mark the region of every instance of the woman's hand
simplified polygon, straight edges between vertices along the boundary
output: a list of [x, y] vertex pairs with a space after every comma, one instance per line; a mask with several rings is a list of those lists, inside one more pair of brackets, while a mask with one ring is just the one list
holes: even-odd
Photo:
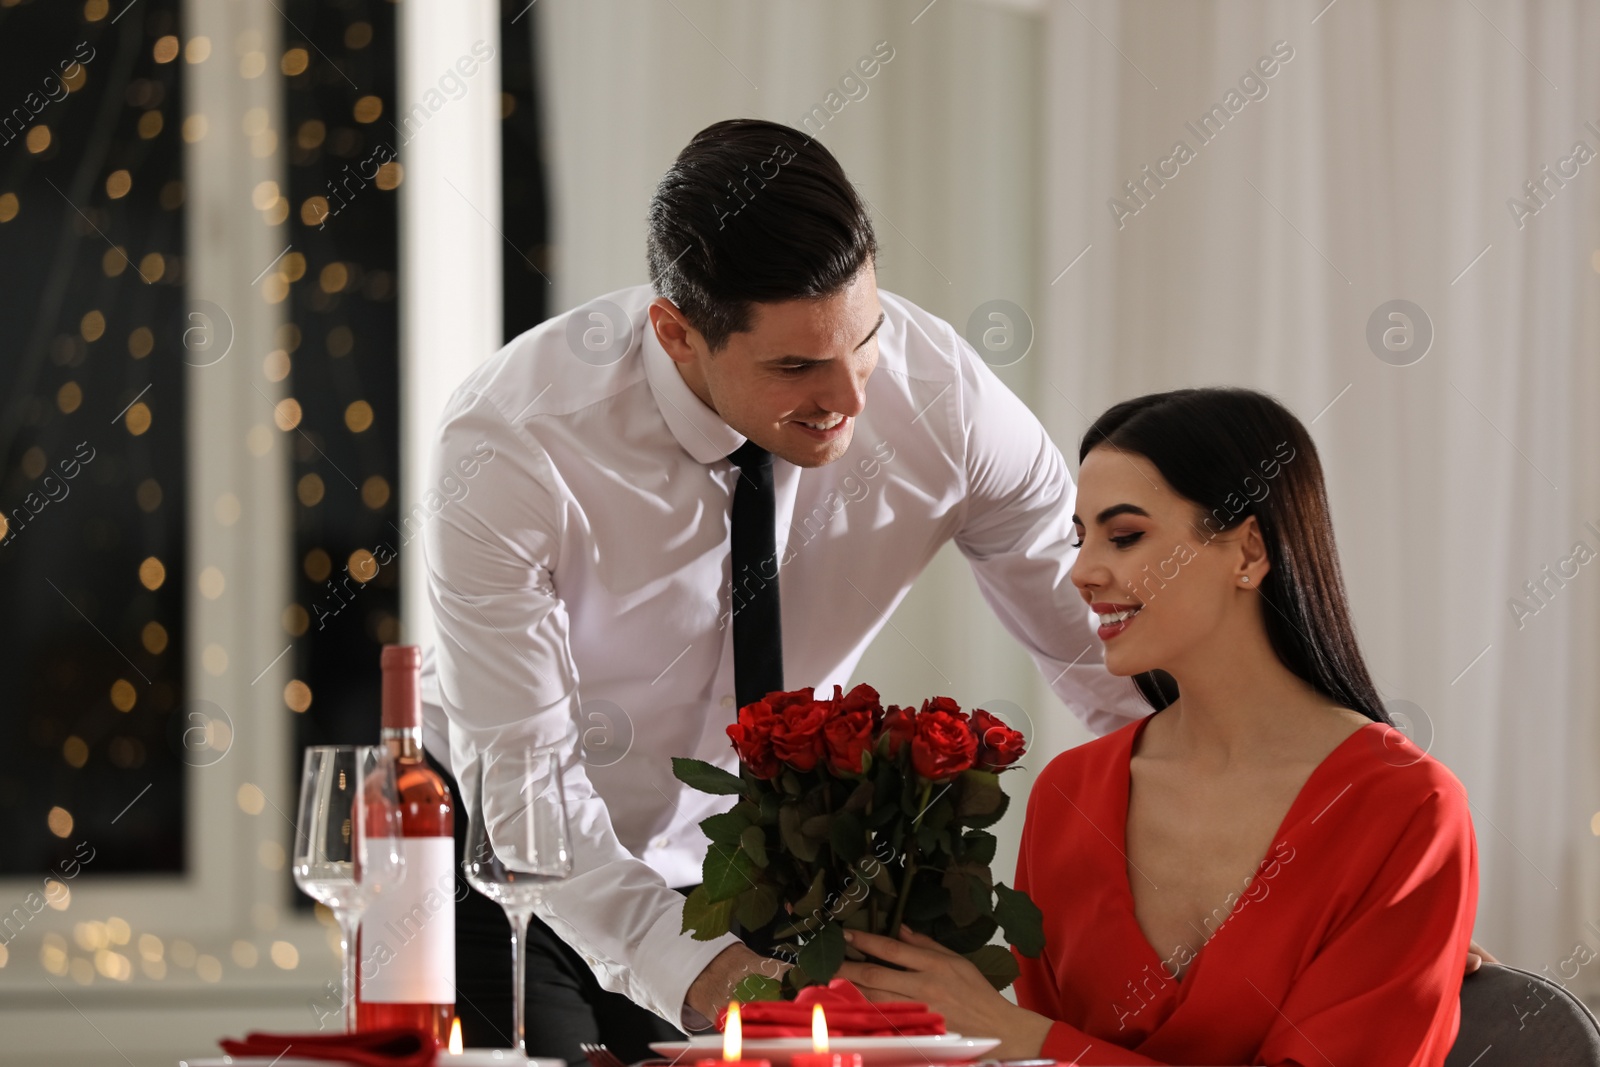
[[1048, 1018], [1026, 1010], [1005, 999], [970, 961], [923, 935], [902, 926], [899, 939], [856, 931], [845, 931], [848, 943], [870, 956], [906, 969], [900, 970], [872, 963], [844, 962], [837, 975], [853, 982], [871, 1000], [908, 1000], [926, 1003], [931, 1010], [944, 1016], [948, 1030], [968, 1036], [1003, 1037], [1003, 1043], [987, 1056], [998, 1059], [1037, 1057], [1052, 1024]]
[[1471, 974], [1478, 970], [1483, 963], [1497, 963], [1501, 962], [1474, 940], [1469, 945], [1465, 966], [1465, 974]]

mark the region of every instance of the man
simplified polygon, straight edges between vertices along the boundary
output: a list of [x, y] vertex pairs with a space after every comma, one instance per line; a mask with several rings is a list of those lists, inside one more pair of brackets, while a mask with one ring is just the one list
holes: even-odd
[[[438, 634], [430, 748], [468, 784], [479, 754], [514, 745], [563, 745], [575, 874], [550, 892], [530, 942], [528, 1052], [579, 1059], [578, 1040], [606, 1040], [627, 1062], [648, 1055], [642, 1043], [674, 1032], [607, 989], [686, 1029], [707, 1027], [742, 976], [771, 964], [731, 937], [703, 943], [681, 933], [681, 891], [698, 882], [706, 844], [697, 822], [727, 805], [678, 784], [669, 759], [681, 755], [736, 766], [724, 729], [742, 703], [777, 688], [849, 686], [855, 664], [928, 561], [952, 538], [970, 562], [985, 598], [1077, 717], [1101, 734], [1149, 710], [1127, 680], [1111, 677], [1071, 581], [1073, 484], [1062, 456], [1036, 419], [948, 324], [876, 286], [874, 228], [834, 156], [799, 131], [769, 122], [733, 119], [699, 132], [660, 182], [649, 208], [649, 285], [619, 291], [522, 334], [469, 376], [447, 406], [434, 457], [443, 471], [476, 457], [471, 493], [431, 519], [425, 541]], [[505, 948], [493, 905], [476, 897], [461, 904], [458, 1009], [468, 1019], [481, 1000], [509, 994], [508, 974], [470, 958], [472, 944]], [[468, 1043], [506, 1043], [490, 1031]]]

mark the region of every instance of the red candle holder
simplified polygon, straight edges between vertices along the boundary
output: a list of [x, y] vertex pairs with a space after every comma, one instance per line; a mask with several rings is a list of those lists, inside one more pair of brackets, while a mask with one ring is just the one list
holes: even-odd
[[863, 1061], [860, 1053], [811, 1052], [794, 1054], [790, 1059], [791, 1067], [862, 1067]]
[[742, 1048], [742, 1028], [739, 1002], [735, 1000], [729, 1003], [724, 1029], [723, 1056], [719, 1059], [703, 1059], [696, 1062], [695, 1067], [772, 1067], [771, 1061], [763, 1059], [747, 1060], [741, 1058]]
[[795, 1053], [790, 1059], [790, 1067], [862, 1067], [862, 1056], [858, 1053], [834, 1053], [829, 1051], [829, 1033], [823, 1008], [820, 1003], [814, 1005], [812, 1023], [813, 1053]]

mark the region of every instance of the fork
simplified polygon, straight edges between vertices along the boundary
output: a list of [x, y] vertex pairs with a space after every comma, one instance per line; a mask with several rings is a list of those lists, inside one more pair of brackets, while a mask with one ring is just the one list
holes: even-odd
[[589, 1043], [585, 1042], [578, 1045], [592, 1067], [628, 1067], [617, 1056], [608, 1049], [604, 1043]]

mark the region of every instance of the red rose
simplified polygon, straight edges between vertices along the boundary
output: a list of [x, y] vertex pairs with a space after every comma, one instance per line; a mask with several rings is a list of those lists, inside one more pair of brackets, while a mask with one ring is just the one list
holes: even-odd
[[912, 709], [891, 705], [884, 714], [880, 727], [881, 731], [880, 736], [887, 739], [886, 754], [891, 758], [897, 755], [903, 745], [910, 742], [916, 733], [915, 714]]
[[846, 713], [864, 709], [868, 711], [876, 725], [883, 713], [879, 693], [870, 685], [860, 683], [840, 699], [837, 694], [840, 687], [836, 686], [836, 699], [838, 710]]
[[833, 700], [816, 701], [813, 697], [813, 690], [809, 687], [793, 693], [779, 694], [780, 702], [774, 708], [777, 718], [772, 734], [772, 748], [775, 756], [795, 769], [803, 772], [812, 770], [827, 751], [822, 729], [831, 716]]
[[863, 758], [875, 745], [874, 728], [881, 709], [876, 691], [863, 683], [844, 696], [839, 695], [840, 686], [835, 687], [834, 713], [823, 728], [831, 767], [839, 773], [858, 775], [863, 773]]
[[802, 689], [793, 691], [777, 691], [767, 694], [763, 699], [771, 708], [775, 714], [781, 715], [788, 707], [795, 705], [804, 705], [812, 703], [814, 699], [814, 691], [812, 687], [807, 687]]
[[726, 730], [742, 763], [756, 776], [765, 779], [776, 778], [781, 768], [772, 750], [772, 732], [777, 720], [769, 704], [764, 701], [757, 701], [740, 709], [737, 723], [728, 726]]
[[[916, 734], [912, 741], [912, 760], [914, 769], [922, 777], [937, 781], [949, 779], [972, 767], [977, 753], [978, 741], [963, 714], [946, 710], [941, 706], [934, 710], [929, 705], [935, 702], [929, 701], [916, 717]], [[936, 698], [954, 708], [954, 702], [944, 698]]]
[[979, 753], [976, 759], [976, 765], [985, 769], [998, 770], [1009, 766], [1017, 761], [1024, 753], [1027, 739], [1019, 732], [1012, 729], [997, 717], [982, 709], [977, 709], [972, 714], [971, 725], [979, 741]]

